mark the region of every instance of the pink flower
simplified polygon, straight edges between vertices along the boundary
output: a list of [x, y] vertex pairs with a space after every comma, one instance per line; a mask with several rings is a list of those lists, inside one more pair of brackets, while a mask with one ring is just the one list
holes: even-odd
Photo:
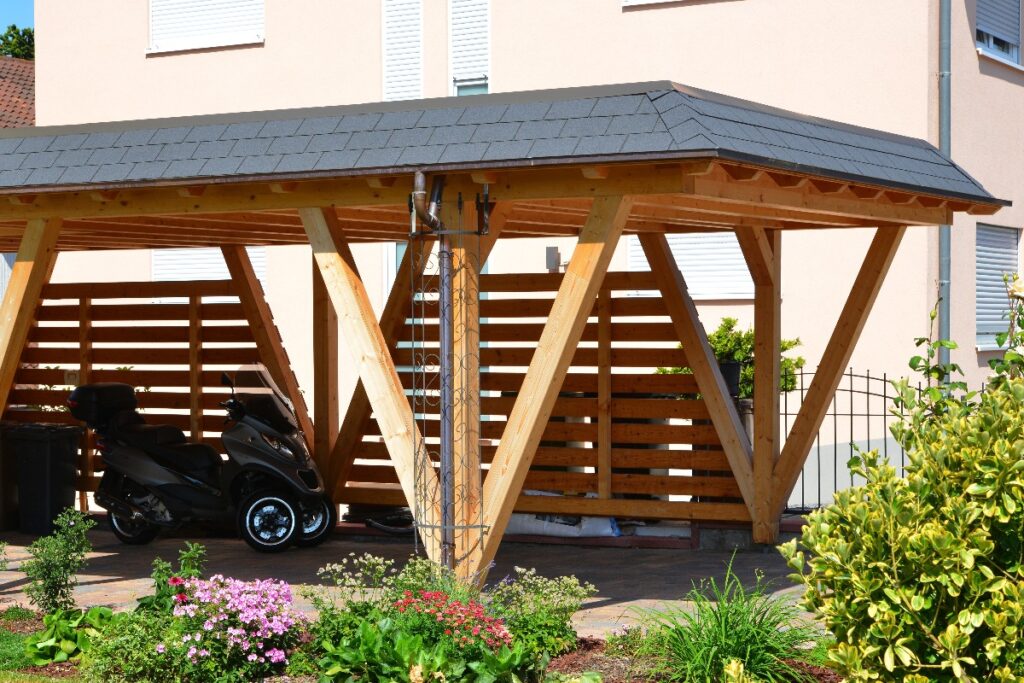
[[157, 645], [155, 649], [158, 654], [162, 654], [166, 651], [165, 644], [161, 643]]
[[187, 602], [188, 598], [188, 596], [184, 593], [179, 593], [175, 595], [175, 600], [179, 603], [183, 604], [183, 603]]
[[186, 582], [181, 577], [173, 576], [168, 579], [168, 585], [175, 587], [183, 585]]

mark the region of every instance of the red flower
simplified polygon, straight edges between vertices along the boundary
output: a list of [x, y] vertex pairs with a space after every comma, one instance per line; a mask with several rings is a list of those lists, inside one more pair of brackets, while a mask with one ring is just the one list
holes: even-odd
[[183, 578], [177, 576], [173, 576], [168, 579], [168, 585], [173, 586], [182, 586], [185, 582]]
[[183, 603], [187, 602], [188, 598], [188, 596], [184, 593], [179, 593], [175, 595], [175, 600], [179, 603]]

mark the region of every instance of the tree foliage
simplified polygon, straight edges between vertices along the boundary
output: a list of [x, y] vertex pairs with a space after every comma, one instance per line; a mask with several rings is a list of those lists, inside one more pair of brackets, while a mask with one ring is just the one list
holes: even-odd
[[23, 28], [19, 28], [12, 23], [3, 34], [0, 34], [0, 55], [5, 55], [17, 58], [30, 60], [34, 60], [34, 29], [30, 27]]

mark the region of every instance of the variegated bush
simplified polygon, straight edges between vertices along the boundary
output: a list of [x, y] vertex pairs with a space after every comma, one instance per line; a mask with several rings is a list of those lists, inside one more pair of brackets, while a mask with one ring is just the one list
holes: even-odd
[[805, 589], [804, 605], [817, 613], [838, 641], [828, 657], [852, 681], [1024, 681], [1024, 381], [1010, 377], [978, 395], [952, 396], [947, 392], [916, 397], [904, 383], [901, 396], [909, 403], [909, 417], [892, 431], [909, 452], [906, 476], [901, 477], [873, 451], [853, 460], [851, 467], [866, 483], [837, 494], [834, 504], [811, 515], [800, 540], [783, 545], [782, 551]]

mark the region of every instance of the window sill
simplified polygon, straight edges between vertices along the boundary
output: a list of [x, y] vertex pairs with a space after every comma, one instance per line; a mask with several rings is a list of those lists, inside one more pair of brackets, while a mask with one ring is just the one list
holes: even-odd
[[1000, 64], [1020, 72], [1024, 73], [1024, 66], [987, 51], [982, 48], [975, 48], [979, 56], [986, 59]]

